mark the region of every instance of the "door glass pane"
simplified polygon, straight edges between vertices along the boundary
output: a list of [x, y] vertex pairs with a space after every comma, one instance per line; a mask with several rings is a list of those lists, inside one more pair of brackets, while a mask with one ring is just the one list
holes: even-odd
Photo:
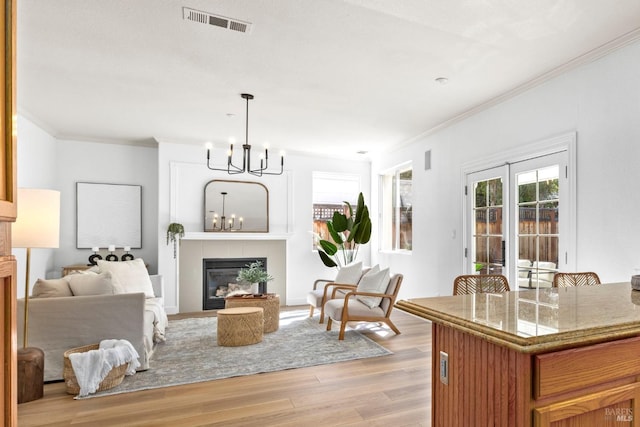
[[502, 229], [503, 220], [502, 215], [503, 210], [501, 206], [496, 208], [489, 208], [488, 213], [489, 217], [487, 223], [488, 230], [488, 234], [493, 235], [502, 235], [503, 230]]
[[[528, 281], [529, 287], [551, 287], [554, 274], [557, 270], [559, 253], [558, 243], [559, 239], [558, 234], [559, 202], [559, 165], [536, 169], [517, 174], [517, 183], [518, 205], [517, 209], [518, 251], [518, 265], [519, 287]], [[529, 276], [525, 281], [524, 274], [528, 262], [531, 266]]]
[[490, 274], [503, 274], [503, 261], [504, 259], [502, 247], [502, 236], [491, 236], [487, 238], [488, 243], [489, 271]]
[[504, 237], [503, 232], [503, 181], [501, 177], [484, 180], [480, 180], [473, 183], [474, 191], [473, 195], [474, 205], [473, 217], [475, 220], [473, 226], [473, 236], [474, 246], [471, 256], [475, 272], [482, 274], [502, 274], [504, 261], [503, 246]]
[[475, 183], [475, 207], [479, 208], [487, 206], [487, 181], [483, 181]]
[[502, 206], [502, 179], [492, 179], [487, 182], [487, 206]]

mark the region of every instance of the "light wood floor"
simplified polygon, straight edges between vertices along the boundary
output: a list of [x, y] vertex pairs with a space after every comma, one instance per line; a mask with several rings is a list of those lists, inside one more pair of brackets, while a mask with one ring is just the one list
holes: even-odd
[[[403, 334], [395, 336], [387, 327], [368, 324], [353, 325], [359, 330], [393, 352], [393, 355], [312, 367], [158, 389], [82, 400], [75, 400], [65, 393], [64, 382], [46, 384], [44, 398], [19, 405], [19, 426], [161, 426], [196, 426], [209, 425], [232, 426], [430, 426], [431, 362], [431, 323], [395, 309], [391, 318]], [[190, 317], [182, 315], [170, 318]]]

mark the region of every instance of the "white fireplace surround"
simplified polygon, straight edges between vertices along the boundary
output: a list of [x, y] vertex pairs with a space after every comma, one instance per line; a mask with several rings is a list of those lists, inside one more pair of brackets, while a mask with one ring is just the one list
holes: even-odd
[[268, 292], [280, 294], [280, 301], [286, 301], [286, 271], [287, 235], [263, 233], [204, 233], [194, 232], [185, 234], [180, 246], [178, 292], [179, 309], [180, 313], [202, 311], [203, 301], [203, 259], [210, 258], [267, 258], [268, 273], [275, 278], [267, 284]]

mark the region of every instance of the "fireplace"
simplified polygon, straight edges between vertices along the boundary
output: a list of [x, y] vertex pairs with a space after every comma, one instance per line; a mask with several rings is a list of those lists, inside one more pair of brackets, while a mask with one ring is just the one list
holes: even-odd
[[[265, 270], [267, 267], [267, 258], [207, 258], [203, 260], [203, 310], [222, 309], [226, 306], [224, 298], [231, 293], [238, 291], [243, 291], [250, 292], [250, 284], [245, 284], [237, 283], [236, 278], [239, 270], [256, 261], [261, 261]], [[266, 282], [260, 284], [259, 293], [267, 293]]]

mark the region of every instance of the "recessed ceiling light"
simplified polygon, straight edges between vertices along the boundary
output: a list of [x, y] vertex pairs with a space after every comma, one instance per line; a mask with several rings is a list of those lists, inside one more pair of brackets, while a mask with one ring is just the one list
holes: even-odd
[[442, 85], [446, 85], [448, 82], [449, 81], [448, 78], [444, 77], [439, 77], [435, 79], [435, 83], [436, 82]]
[[234, 118], [235, 116], [235, 114], [233, 113], [228, 113], [225, 115], [229, 118]]
[[361, 150], [356, 152], [358, 153], [356, 154], [359, 154], [363, 155], [368, 153], [368, 151]]

